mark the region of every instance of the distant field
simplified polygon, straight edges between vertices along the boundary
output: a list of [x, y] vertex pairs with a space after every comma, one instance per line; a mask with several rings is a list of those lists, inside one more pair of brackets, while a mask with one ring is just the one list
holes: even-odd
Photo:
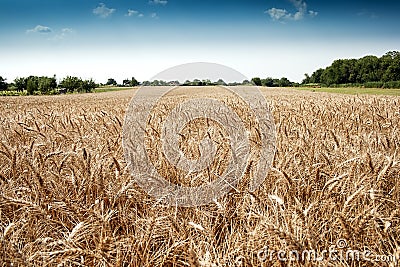
[[97, 88], [93, 91], [96, 93], [111, 92], [123, 91], [127, 90], [136, 89], [133, 87], [99, 87], [101, 88]]
[[[321, 261], [295, 261], [279, 262], [276, 256], [265, 255], [266, 249], [292, 251], [315, 250], [320, 257], [323, 250], [336, 249], [346, 254], [347, 249], [363, 251], [368, 248], [372, 255], [384, 255], [391, 261], [400, 256], [400, 97], [385, 96], [329, 94], [320, 89], [321, 93], [281, 88], [260, 88], [271, 108], [275, 120], [277, 133], [277, 149], [272, 170], [267, 174], [264, 184], [253, 193], [240, 186], [211, 205], [195, 208], [162, 207], [133, 181], [124, 159], [121, 143], [121, 133], [126, 109], [136, 90], [113, 91], [100, 94], [83, 94], [52, 96], [0, 97], [0, 266], [110, 266], [397, 266], [371, 260], [360, 261], [348, 259], [332, 262], [325, 258]], [[192, 95], [204, 90], [212, 94], [213, 88], [181, 88], [176, 95], [169, 96], [166, 103], [173, 104], [178, 98]], [[169, 168], [161, 166], [161, 173], [172, 173]], [[149, 150], [150, 155], [159, 155], [156, 148]], [[183, 149], [197, 148], [190, 144]]]
[[371, 88], [317, 88], [300, 87], [294, 89], [301, 90], [317, 92], [339, 93], [340, 94], [360, 95], [364, 94], [369, 95], [389, 95], [400, 96], [400, 89], [393, 89]]
[[[294, 89], [303, 91], [318, 92], [336, 93], [340, 94], [361, 95], [385, 95], [400, 96], [400, 89], [393, 89], [371, 88], [318, 88], [300, 87], [296, 87], [292, 89]], [[127, 90], [136, 89], [133, 87], [103, 87], [101, 88], [97, 88], [93, 91], [96, 93], [111, 92], [123, 91]], [[274, 88], [274, 90], [278, 90], [281, 88]]]

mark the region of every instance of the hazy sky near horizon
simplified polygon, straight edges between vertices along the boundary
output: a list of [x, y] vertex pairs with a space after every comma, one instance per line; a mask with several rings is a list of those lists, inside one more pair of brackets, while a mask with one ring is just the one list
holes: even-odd
[[0, 74], [11, 82], [16, 76], [40, 75], [56, 75], [60, 78], [70, 74], [84, 78], [93, 78], [98, 82], [104, 82], [111, 76], [121, 83], [124, 78], [136, 77], [140, 81], [149, 79], [161, 71], [176, 65], [193, 62], [211, 62], [225, 65], [235, 69], [249, 78], [257, 76], [279, 78], [284, 76], [293, 81], [302, 81], [304, 74], [329, 65], [337, 58], [358, 58], [370, 54], [380, 56], [388, 51], [400, 50], [400, 1], [378, 0], [367, 1], [321, 0], [239, 0], [232, 1], [220, 0], [99, 0], [0, 0]]

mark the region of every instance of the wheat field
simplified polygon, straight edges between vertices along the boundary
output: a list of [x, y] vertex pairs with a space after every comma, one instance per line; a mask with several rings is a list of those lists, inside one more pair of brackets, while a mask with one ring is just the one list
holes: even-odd
[[[126, 110], [135, 90], [94, 94], [41, 97], [0, 97], [0, 266], [397, 266], [400, 255], [400, 113], [400, 98], [391, 96], [353, 96], [323, 93], [302, 92], [289, 89], [262, 88], [262, 92], [270, 106], [275, 121], [277, 134], [277, 149], [272, 167], [261, 187], [253, 193], [241, 186], [209, 205], [194, 208], [168, 207], [160, 205], [137, 185], [132, 178], [125, 160], [122, 145], [122, 129]], [[275, 255], [265, 257], [267, 247], [269, 251], [296, 251], [313, 250], [320, 253], [328, 249], [369, 251], [371, 255], [368, 259], [329, 259], [325, 257], [317, 261], [305, 260], [281, 260]], [[375, 256], [386, 255], [386, 261], [379, 261]], [[188, 147], [186, 152], [196, 156], [196, 151]], [[341, 247], [337, 240], [346, 241]], [[175, 182], [186, 183], [181, 178]]]

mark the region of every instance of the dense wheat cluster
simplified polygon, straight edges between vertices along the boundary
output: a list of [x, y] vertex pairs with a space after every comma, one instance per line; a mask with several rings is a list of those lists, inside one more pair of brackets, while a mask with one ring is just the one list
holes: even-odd
[[[69, 96], [0, 98], [0, 266], [305, 266], [396, 266], [400, 256], [400, 154], [400, 97], [351, 96], [301, 92], [283, 89], [261, 89], [270, 105], [275, 120], [277, 133], [277, 151], [272, 168], [261, 187], [252, 193], [241, 187], [209, 205], [195, 208], [163, 207], [139, 188], [133, 180], [124, 159], [121, 138], [125, 112], [134, 91]], [[341, 259], [334, 261], [326, 257], [319, 260], [279, 261], [276, 255], [265, 257], [266, 247], [270, 251], [313, 250], [320, 252], [328, 249], [370, 251], [372, 255], [386, 255], [390, 261], [378, 263], [373, 256], [367, 260]], [[347, 247], [339, 246], [338, 240], [346, 240]], [[194, 155], [198, 152], [188, 149]]]

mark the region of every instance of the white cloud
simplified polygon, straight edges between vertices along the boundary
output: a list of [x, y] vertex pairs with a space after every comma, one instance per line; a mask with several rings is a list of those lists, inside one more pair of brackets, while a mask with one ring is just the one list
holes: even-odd
[[25, 32], [30, 33], [38, 33], [47, 34], [52, 32], [52, 29], [50, 27], [39, 25], [36, 26], [36, 27], [32, 29], [29, 29]]
[[75, 30], [74, 30], [71, 28], [63, 28], [60, 30], [56, 29], [56, 31], [49, 27], [40, 25], [38, 25], [32, 29], [29, 29], [25, 32], [29, 34], [32, 33], [39, 33], [48, 36], [47, 40], [51, 40], [55, 41], [62, 40], [69, 36], [73, 34], [75, 34]]
[[296, 11], [294, 14], [289, 12], [285, 9], [273, 8], [266, 10], [264, 13], [268, 14], [273, 20], [292, 20], [297, 21], [303, 19], [305, 15], [309, 15], [310, 17], [314, 17], [318, 15], [318, 12], [312, 11], [308, 11], [307, 8], [307, 3], [303, 0], [289, 0], [293, 5], [295, 7]]
[[310, 16], [313, 17], [317, 16], [318, 14], [318, 12], [310, 10], [309, 13]]
[[128, 16], [134, 16], [138, 15], [139, 12], [135, 10], [128, 9], [127, 17]]
[[102, 18], [106, 18], [113, 14], [116, 10], [116, 9], [105, 7], [107, 6], [103, 3], [100, 3], [99, 6], [94, 9], [93, 10], [93, 14], [94, 14]]
[[371, 12], [365, 9], [364, 9], [356, 14], [358, 15], [356, 16], [362, 16], [369, 17], [371, 19], [375, 19], [379, 17], [373, 12]]
[[74, 33], [74, 30], [70, 28], [63, 28], [62, 31], [62, 33], [69, 34], [70, 33]]
[[150, 0], [149, 3], [149, 4], [158, 5], [165, 5], [169, 2], [166, 0]]
[[138, 11], [134, 10], [128, 9], [128, 11], [126, 15], [127, 16], [131, 17], [132, 16], [143, 17], [144, 15]]
[[151, 13], [150, 16], [151, 18], [158, 19], [159, 18], [157, 14], [158, 13]]
[[297, 10], [297, 12], [293, 15], [293, 19], [296, 20], [301, 20], [307, 12], [307, 3], [302, 0], [290, 0], [290, 2], [294, 5]]
[[279, 20], [283, 18], [287, 18], [290, 14], [284, 9], [283, 9], [272, 8], [264, 12], [268, 14], [269, 14], [272, 19], [275, 20]]
[[75, 32], [72, 28], [63, 28], [60, 33], [59, 33], [55, 36], [53, 36], [55, 37], [51, 39], [53, 40], [62, 40], [69, 36], [76, 33]]

